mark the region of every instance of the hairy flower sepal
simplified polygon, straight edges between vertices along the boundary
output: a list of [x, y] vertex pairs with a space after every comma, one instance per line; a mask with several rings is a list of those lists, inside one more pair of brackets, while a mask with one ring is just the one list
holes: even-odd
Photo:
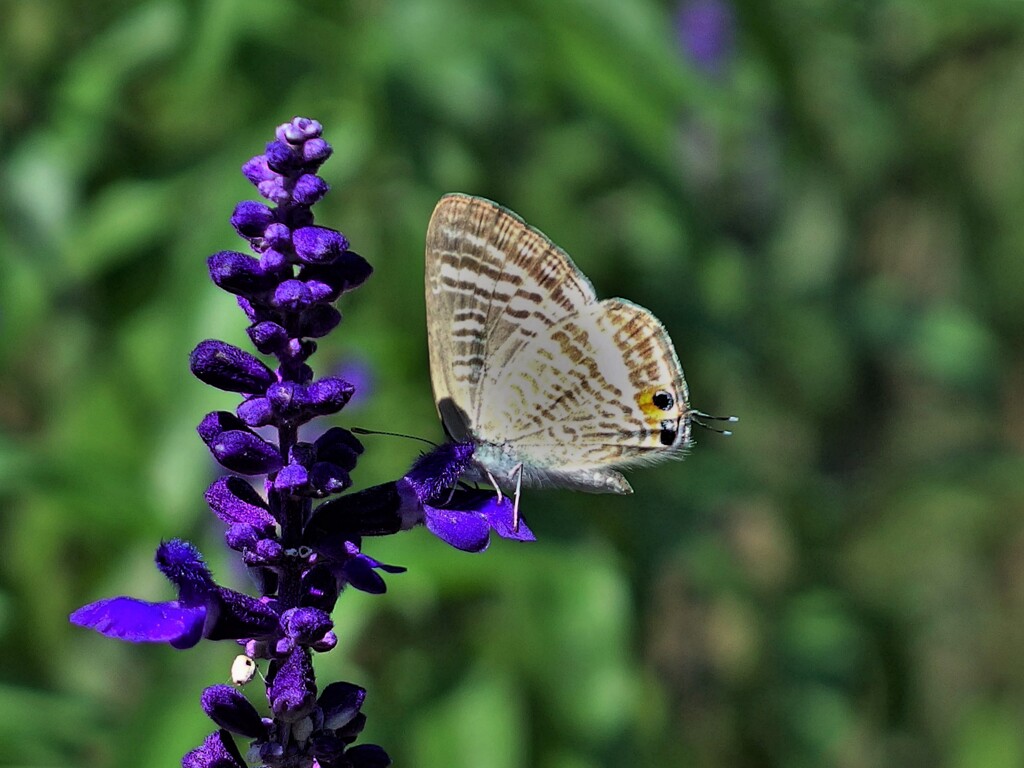
[[206, 688], [201, 697], [201, 705], [204, 711], [218, 726], [232, 732], [252, 738], [267, 737], [267, 727], [254, 707], [236, 687], [221, 684]]
[[204, 638], [212, 640], [274, 637], [279, 631], [279, 615], [271, 603], [216, 585], [198, 550], [190, 543], [180, 540], [172, 540], [161, 544], [157, 551], [156, 560], [159, 569], [178, 588], [178, 600], [154, 603], [123, 596], [97, 601], [76, 610], [69, 618], [72, 623], [95, 630], [107, 636], [131, 642], [165, 642], [178, 649], [190, 648]]
[[246, 768], [246, 764], [233, 740], [227, 730], [222, 729], [209, 735], [201, 746], [187, 753], [182, 759], [182, 768]]
[[284, 463], [278, 449], [254, 432], [235, 415], [222, 411], [210, 412], [197, 427], [197, 431], [210, 450], [216, 460], [227, 469], [243, 474], [251, 475], [275, 472], [282, 467]]

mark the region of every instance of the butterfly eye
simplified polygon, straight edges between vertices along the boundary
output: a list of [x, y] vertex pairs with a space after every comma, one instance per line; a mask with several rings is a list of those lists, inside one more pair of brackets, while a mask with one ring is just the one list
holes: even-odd
[[663, 411], [669, 411], [674, 405], [675, 401], [671, 393], [664, 390], [660, 390], [653, 395], [652, 400], [653, 404], [659, 409]]
[[674, 445], [678, 432], [676, 423], [669, 420], [661, 421], [660, 443], [665, 446], [670, 446]]

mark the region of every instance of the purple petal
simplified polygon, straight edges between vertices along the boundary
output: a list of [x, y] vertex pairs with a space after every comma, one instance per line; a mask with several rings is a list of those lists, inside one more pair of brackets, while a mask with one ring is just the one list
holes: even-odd
[[346, 561], [341, 570], [344, 579], [353, 587], [361, 591], [371, 594], [382, 594], [386, 592], [386, 584], [381, 576], [375, 571], [371, 561], [362, 555], [358, 555]]
[[207, 414], [197, 427], [197, 432], [207, 445], [225, 431], [232, 430], [245, 429], [244, 423], [235, 415], [225, 411], [215, 411]]
[[355, 468], [357, 457], [365, 451], [361, 442], [350, 431], [340, 427], [333, 427], [320, 436], [315, 442], [316, 454], [319, 459], [330, 461], [348, 470]]
[[196, 429], [217, 460], [228, 469], [243, 474], [262, 474], [279, 470], [283, 463], [279, 453], [275, 447], [255, 434], [236, 416], [227, 412], [219, 411], [208, 414]]
[[301, 166], [302, 162], [301, 157], [290, 144], [280, 141], [274, 141], [266, 144], [265, 155], [268, 167], [272, 170], [282, 174], [289, 175]]
[[314, 496], [321, 498], [341, 492], [352, 486], [351, 477], [346, 470], [330, 462], [316, 462], [309, 471], [309, 483]]
[[354, 392], [354, 388], [350, 383], [339, 378], [331, 377], [325, 377], [310, 384], [307, 391], [310, 406], [316, 415], [329, 415], [340, 411], [348, 402]]
[[279, 281], [275, 275], [267, 273], [259, 261], [245, 254], [231, 251], [221, 251], [210, 256], [207, 261], [210, 277], [217, 286], [230, 293], [249, 296], [263, 293], [273, 287]]
[[434, 507], [424, 504], [425, 522], [427, 529], [436, 536], [455, 548], [465, 551], [478, 552], [485, 550], [489, 542], [490, 527], [483, 517], [470, 512], [464, 512]]
[[313, 338], [320, 338], [326, 335], [342, 321], [342, 315], [335, 307], [324, 304], [316, 304], [303, 313], [301, 325], [299, 331], [301, 335]]
[[[291, 229], [282, 222], [276, 222], [269, 225], [264, 232], [264, 241], [270, 250], [266, 251], [261, 255], [260, 259], [265, 268], [271, 266], [280, 269], [288, 262], [282, 250], [290, 250], [291, 244]], [[271, 257], [267, 254], [277, 254]]]
[[266, 161], [266, 157], [261, 154], [252, 158], [242, 166], [242, 173], [254, 186], [258, 186], [260, 183], [277, 179], [279, 175], [270, 169]]
[[274, 291], [271, 301], [271, 306], [285, 311], [294, 312], [303, 310], [311, 306], [314, 302], [312, 294], [304, 282], [296, 279], [291, 279], [280, 283]]
[[185, 607], [179, 601], [152, 603], [129, 597], [116, 597], [95, 602], [78, 609], [70, 615], [71, 623], [92, 629], [106, 636], [130, 642], [166, 642], [179, 649], [190, 648], [197, 644], [201, 638], [206, 615], [206, 608], [202, 606]]
[[308, 141], [304, 144], [302, 150], [303, 158], [310, 166], [318, 166], [328, 159], [333, 154], [333, 149], [331, 145], [323, 139], [316, 138]]
[[289, 464], [279, 471], [274, 480], [274, 486], [275, 490], [291, 493], [306, 486], [309, 482], [309, 474], [305, 467], [299, 464]]
[[247, 523], [236, 523], [230, 525], [225, 535], [225, 540], [230, 549], [237, 551], [242, 552], [253, 549], [260, 538], [260, 532]]
[[492, 495], [481, 505], [477, 507], [477, 512], [483, 516], [498, 535], [504, 538], [525, 541], [536, 541], [535, 537], [521, 517], [518, 522], [518, 529], [513, 528], [513, 503], [506, 495], [499, 504], [496, 497]]

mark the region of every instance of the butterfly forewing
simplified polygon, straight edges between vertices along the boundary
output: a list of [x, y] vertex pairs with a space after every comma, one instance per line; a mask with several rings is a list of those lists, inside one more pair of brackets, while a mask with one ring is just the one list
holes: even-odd
[[[426, 302], [431, 374], [436, 402], [449, 432], [461, 431], [451, 416], [453, 408], [462, 412], [469, 423], [477, 423], [482, 405], [489, 396], [486, 383], [491, 372], [505, 370], [509, 359], [529, 341], [559, 319], [596, 300], [592, 286], [563, 251], [513, 213], [485, 199], [455, 194], [443, 197], [436, 206], [428, 227], [426, 251]], [[447, 399], [451, 405], [440, 405]]]

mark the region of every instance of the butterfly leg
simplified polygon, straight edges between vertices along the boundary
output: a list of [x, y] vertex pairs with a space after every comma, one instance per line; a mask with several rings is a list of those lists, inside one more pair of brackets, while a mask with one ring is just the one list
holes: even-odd
[[457, 483], [452, 486], [448, 498], [443, 506], [448, 507], [451, 503], [454, 497], [456, 491], [458, 487]]
[[504, 498], [500, 486], [493, 476], [489, 471], [485, 470], [486, 475], [490, 484], [496, 489], [497, 493], [497, 501], [499, 505]]
[[512, 470], [516, 477], [513, 510], [513, 531], [518, 532], [519, 524], [519, 504], [520, 500], [523, 466], [520, 462]]

